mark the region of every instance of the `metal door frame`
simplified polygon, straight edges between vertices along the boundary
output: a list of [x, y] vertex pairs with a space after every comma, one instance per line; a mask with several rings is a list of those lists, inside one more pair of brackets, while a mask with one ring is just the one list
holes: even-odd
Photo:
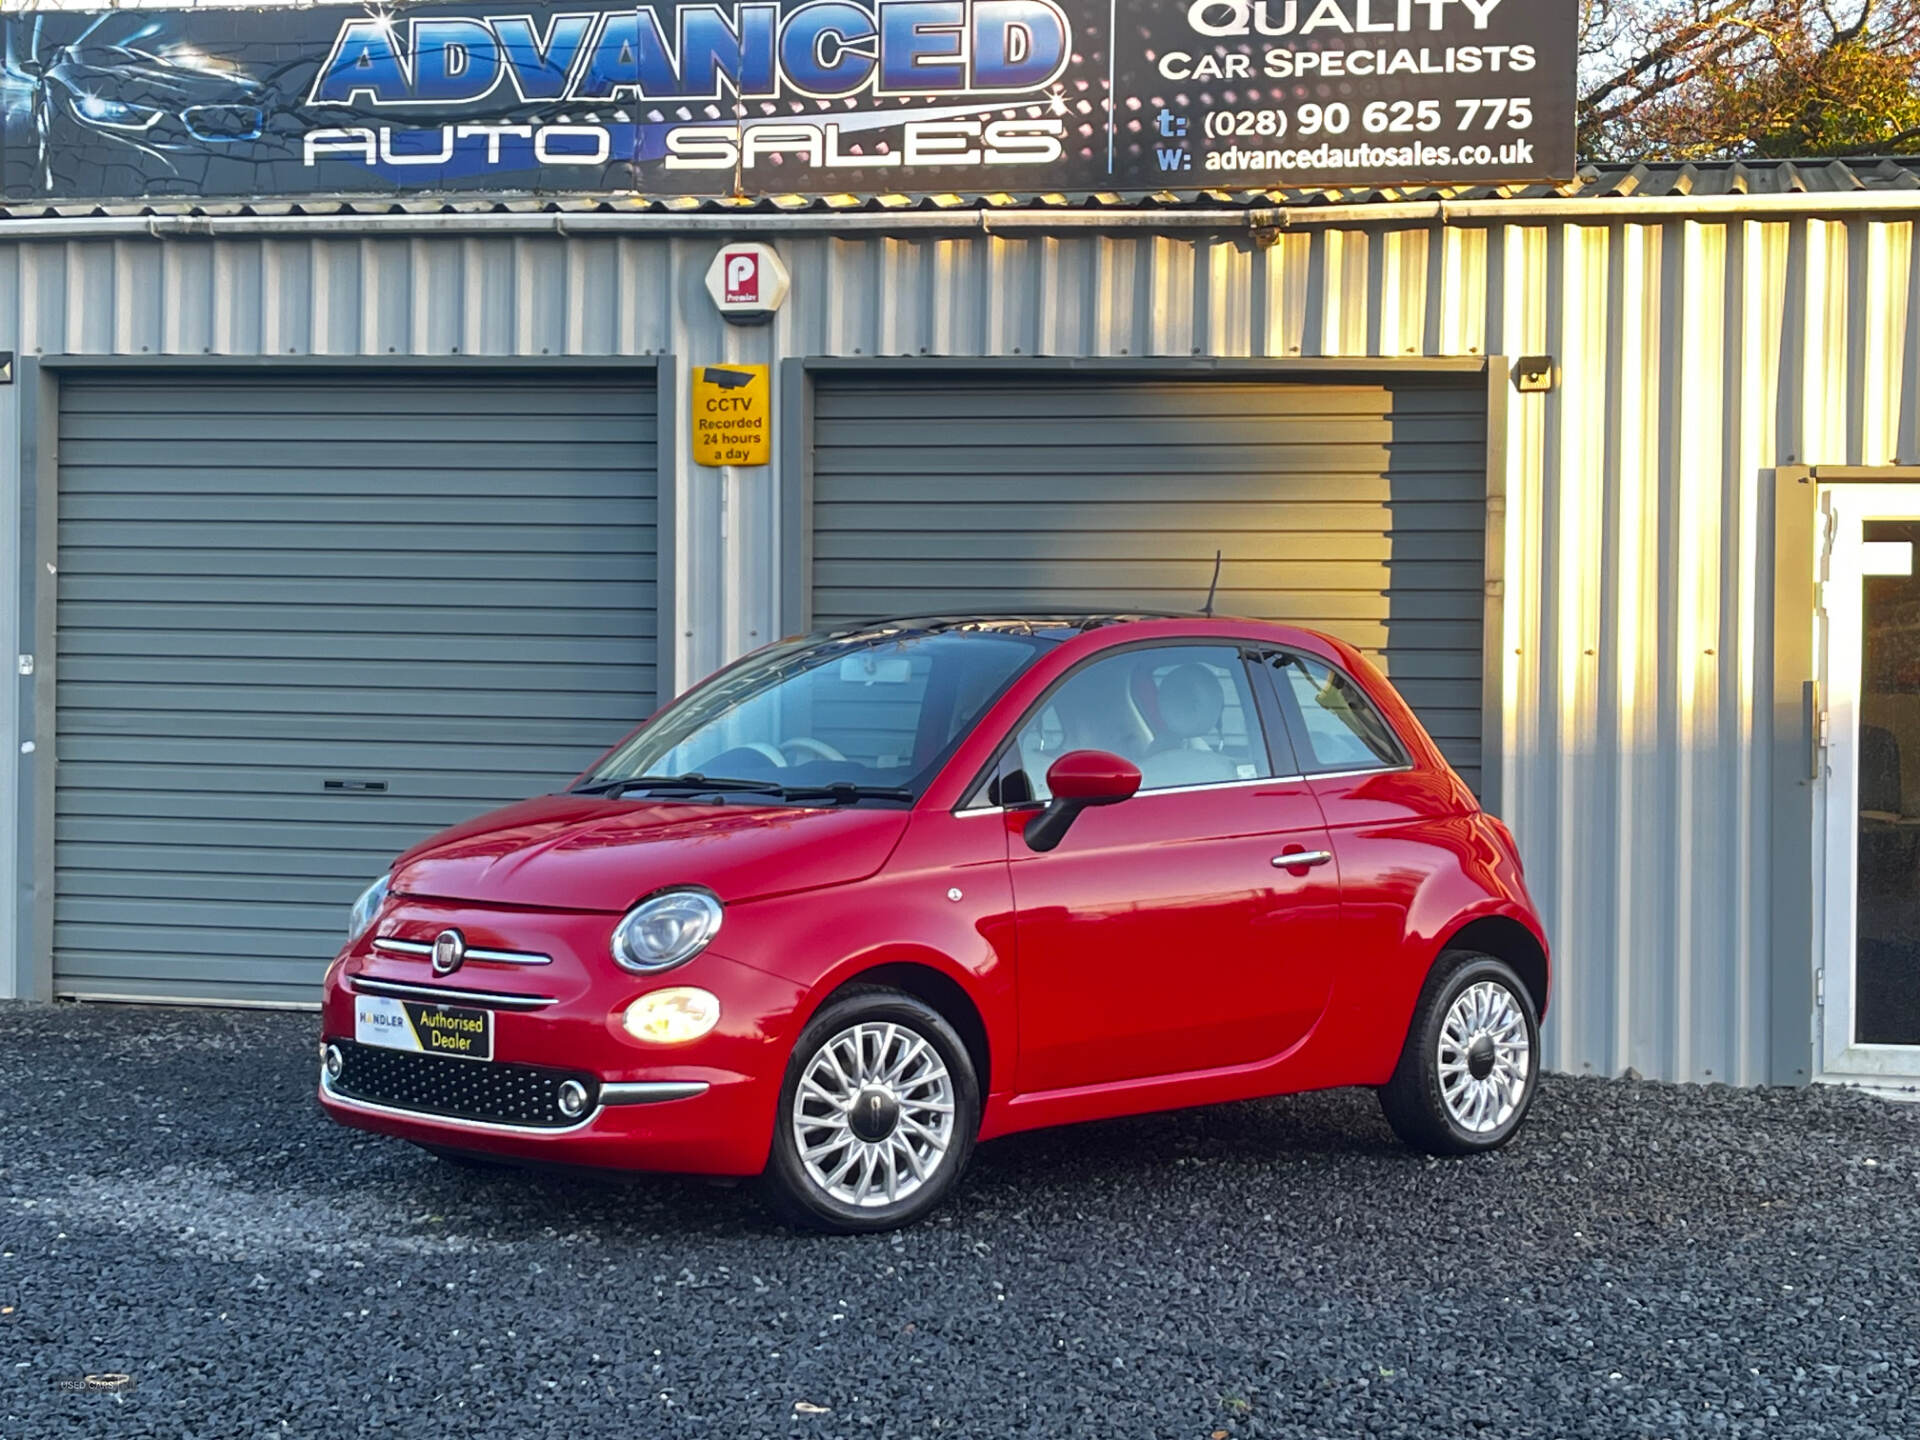
[[1868, 518], [1920, 519], [1920, 483], [1888, 484], [1822, 483], [1817, 497], [1821, 515], [1815, 650], [1821, 714], [1817, 738], [1825, 755], [1814, 784], [1816, 941], [1815, 982], [1818, 1011], [1816, 1078], [1871, 1084], [1911, 1082], [1920, 1072], [1920, 1045], [1867, 1044], [1854, 1040], [1857, 1015], [1859, 696], [1865, 621], [1862, 582], [1870, 572], [1854, 563], [1841, 573], [1835, 562], [1860, 560], [1857, 532]]
[[17, 985], [20, 999], [47, 1001], [53, 994], [54, 829], [57, 743], [56, 654], [59, 459], [57, 451], [60, 387], [68, 376], [200, 373], [258, 378], [346, 373], [363, 382], [382, 373], [408, 376], [519, 373], [543, 379], [585, 372], [651, 380], [656, 395], [656, 693], [660, 698], [676, 694], [677, 472], [675, 450], [678, 368], [672, 356], [421, 356], [96, 355], [65, 353], [24, 357], [17, 363], [20, 425], [20, 528], [18, 700], [20, 728], [17, 762]]
[[[1831, 484], [1920, 484], [1920, 466], [1865, 467], [1788, 465], [1772, 469], [1772, 637], [1770, 674], [1756, 675], [1755, 722], [1770, 714], [1767, 990], [1768, 1010], [1768, 1081], [1775, 1084], [1806, 1084], [1815, 1078], [1821, 1016], [1817, 978], [1823, 965], [1822, 934], [1816, 927], [1817, 833], [1822, 816], [1815, 797], [1825, 766], [1820, 723], [1825, 708], [1816, 663], [1817, 566], [1820, 554], [1819, 490]], [[1770, 472], [1761, 471], [1758, 482], [1765, 487]]]

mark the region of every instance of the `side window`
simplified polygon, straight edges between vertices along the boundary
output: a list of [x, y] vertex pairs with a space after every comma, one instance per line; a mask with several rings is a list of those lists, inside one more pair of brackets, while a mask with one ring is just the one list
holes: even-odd
[[1108, 750], [1136, 764], [1142, 772], [1142, 791], [1266, 778], [1272, 773], [1245, 666], [1238, 651], [1229, 645], [1154, 646], [1121, 652], [1096, 661], [1076, 672], [1022, 725], [1003, 773], [1002, 792], [1017, 795], [1021, 782], [1010, 777], [1019, 771], [1033, 800], [1047, 801], [1046, 770], [1061, 754], [1080, 749]]
[[1287, 653], [1271, 657], [1270, 663], [1284, 703], [1291, 700], [1301, 721], [1307, 748], [1301, 759], [1308, 772], [1344, 771], [1402, 766], [1407, 760], [1394, 733], [1357, 685], [1346, 675], [1319, 661]]

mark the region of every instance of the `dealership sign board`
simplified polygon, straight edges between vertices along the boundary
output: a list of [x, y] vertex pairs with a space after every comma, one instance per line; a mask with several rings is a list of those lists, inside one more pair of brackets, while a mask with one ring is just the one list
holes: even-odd
[[1574, 0], [654, 0], [638, 7], [507, 4], [48, 12], [5, 16], [0, 176], [8, 200], [539, 191], [696, 195], [1154, 191], [1541, 180], [1573, 175]]

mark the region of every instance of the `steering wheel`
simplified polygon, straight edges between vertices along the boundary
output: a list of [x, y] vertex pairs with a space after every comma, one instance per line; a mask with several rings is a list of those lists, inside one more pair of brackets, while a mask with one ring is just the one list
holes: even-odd
[[741, 748], [751, 749], [765, 757], [775, 766], [786, 769], [788, 762], [776, 747], [766, 742], [748, 741]]
[[782, 751], [795, 751], [831, 762], [846, 763], [846, 757], [834, 747], [812, 736], [798, 736], [782, 741], [780, 747]]

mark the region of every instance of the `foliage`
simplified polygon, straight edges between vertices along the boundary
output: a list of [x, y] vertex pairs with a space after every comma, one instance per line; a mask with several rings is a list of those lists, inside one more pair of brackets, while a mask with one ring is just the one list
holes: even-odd
[[1704, 159], [1833, 156], [1920, 152], [1920, 0], [1586, 0], [1582, 29], [1579, 113], [1582, 155], [1592, 159]]

